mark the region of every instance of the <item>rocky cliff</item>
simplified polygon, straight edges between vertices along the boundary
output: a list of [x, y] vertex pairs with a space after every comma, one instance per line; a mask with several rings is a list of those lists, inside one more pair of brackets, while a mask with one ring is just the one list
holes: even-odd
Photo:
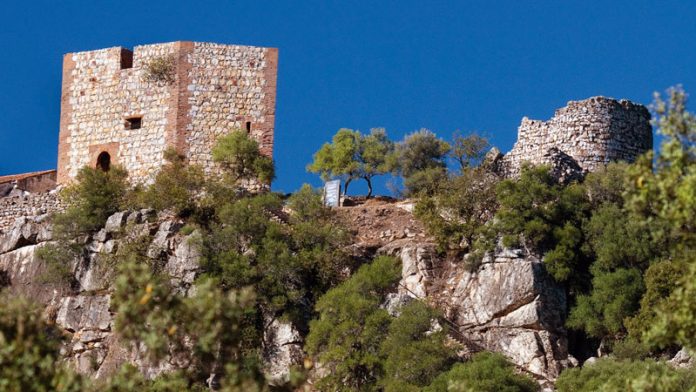
[[[480, 267], [471, 272], [461, 260], [450, 260], [438, 254], [436, 247], [412, 215], [409, 202], [371, 201], [365, 204], [339, 209], [353, 229], [356, 239], [351, 251], [358, 257], [370, 257], [376, 254], [386, 254], [398, 257], [404, 262], [399, 290], [390, 297], [394, 303], [420, 298], [440, 307], [451, 324], [451, 339], [462, 347], [462, 355], [485, 349], [503, 353], [522, 370], [531, 373], [542, 382], [555, 379], [563, 368], [573, 364], [568, 354], [563, 319], [566, 309], [565, 294], [546, 273], [539, 258], [519, 250], [502, 248], [486, 258]], [[45, 305], [48, 313], [70, 338], [64, 350], [65, 356], [79, 371], [99, 378], [109, 374], [125, 362], [135, 363], [145, 374], [153, 376], [166, 369], [168, 365], [153, 366], [143, 359], [137, 349], [121, 343], [113, 330], [114, 309], [110, 306], [113, 272], [109, 257], [131, 237], [147, 234], [147, 257], [159, 260], [174, 285], [185, 294], [199, 273], [199, 253], [195, 240], [196, 232], [182, 231], [183, 223], [175, 218], [148, 210], [117, 213], [111, 216], [102, 229], [90, 237], [82, 239], [83, 251], [69, 266], [65, 277], [58, 279], [50, 265], [40, 258], [40, 249], [52, 243], [51, 225], [47, 215], [19, 219], [0, 239], [0, 284], [15, 293], [31, 297]], [[267, 323], [264, 346], [267, 371], [273, 378], [284, 378], [291, 364], [302, 362], [303, 357], [303, 337], [294, 326], [275, 320]]]

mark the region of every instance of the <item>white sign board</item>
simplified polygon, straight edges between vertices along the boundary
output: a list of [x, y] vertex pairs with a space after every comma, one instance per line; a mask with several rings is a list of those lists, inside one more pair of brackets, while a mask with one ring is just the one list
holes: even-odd
[[325, 206], [336, 207], [340, 206], [340, 198], [341, 180], [334, 180], [326, 182], [324, 189], [324, 202]]

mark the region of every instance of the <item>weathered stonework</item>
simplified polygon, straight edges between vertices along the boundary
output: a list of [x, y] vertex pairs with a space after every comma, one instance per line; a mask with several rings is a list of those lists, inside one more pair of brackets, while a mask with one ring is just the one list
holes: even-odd
[[[595, 97], [580, 101], [570, 101], [566, 107], [557, 110], [553, 118], [547, 121], [531, 120], [525, 117], [518, 129], [518, 139], [513, 148], [502, 160], [502, 168], [506, 175], [517, 175], [524, 161], [536, 165], [554, 163], [552, 158], [560, 152], [574, 159], [585, 172], [594, 171], [612, 161], [633, 161], [640, 155], [652, 148], [652, 131], [649, 112], [644, 106], [625, 100], [618, 100], [602, 97]], [[558, 150], [553, 153], [548, 152], [554, 148]]]
[[[164, 150], [174, 147], [192, 163], [200, 164], [208, 174], [216, 170], [211, 158], [211, 150], [216, 138], [233, 130], [246, 131], [259, 142], [262, 153], [272, 157], [275, 110], [275, 98], [278, 49], [192, 42], [175, 42], [134, 47], [133, 52], [120, 47], [68, 54], [64, 58], [63, 83], [58, 165], [58, 183], [66, 183], [75, 177], [82, 166], [97, 166], [99, 156], [106, 152], [111, 164], [119, 164], [128, 171], [134, 183], [150, 183], [164, 161]], [[162, 60], [169, 65], [168, 78], [158, 79], [147, 78], [150, 64]], [[128, 124], [133, 120], [142, 122], [140, 128]]]
[[61, 209], [62, 205], [56, 192], [45, 192], [41, 193], [24, 193], [20, 195], [7, 197], [0, 197], [0, 234], [5, 233], [15, 222], [15, 220], [25, 217], [33, 217], [42, 215], [52, 213]]

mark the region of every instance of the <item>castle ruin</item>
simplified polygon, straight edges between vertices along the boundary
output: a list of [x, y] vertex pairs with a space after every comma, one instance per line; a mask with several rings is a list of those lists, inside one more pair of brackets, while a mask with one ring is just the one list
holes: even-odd
[[119, 47], [68, 54], [64, 55], [57, 179], [59, 185], [75, 178], [80, 168], [88, 166], [106, 169], [115, 164], [127, 169], [133, 183], [150, 183], [163, 164], [165, 149], [174, 148], [191, 163], [201, 165], [207, 174], [215, 171], [211, 153], [216, 138], [236, 129], [246, 132], [259, 143], [262, 154], [272, 157], [273, 149], [278, 49], [194, 42], [173, 42], [169, 43], [137, 46], [132, 51]]
[[618, 100], [602, 97], [594, 97], [581, 101], [569, 101], [567, 106], [556, 111], [554, 117], [547, 121], [531, 120], [524, 116], [518, 130], [518, 138], [512, 150], [501, 159], [501, 170], [508, 176], [516, 176], [525, 162], [534, 165], [547, 164], [556, 165], [560, 156], [584, 173], [595, 171], [612, 161], [622, 161], [633, 162], [642, 154], [652, 149], [653, 145], [649, 111], [642, 105], [625, 100]]
[[[217, 138], [234, 130], [244, 131], [257, 141], [263, 154], [272, 158], [273, 153], [278, 50], [269, 48], [180, 41], [168, 43], [136, 46], [133, 51], [120, 47], [65, 54], [64, 60], [57, 170], [0, 177], [0, 233], [9, 227], [16, 217], [51, 212], [60, 208], [53, 187], [70, 182], [84, 165], [108, 170], [111, 165], [120, 165], [127, 170], [133, 183], [150, 184], [164, 163], [164, 152], [172, 147], [190, 163], [200, 165], [208, 175], [217, 171], [212, 159], [212, 148]], [[612, 161], [633, 161], [653, 146], [649, 112], [643, 105], [599, 96], [580, 101], [571, 101], [548, 121], [523, 119], [518, 129], [518, 138], [512, 150], [504, 156], [498, 153], [493, 165], [506, 176], [516, 176], [525, 162], [535, 165], [550, 164], [558, 178], [577, 178]]]

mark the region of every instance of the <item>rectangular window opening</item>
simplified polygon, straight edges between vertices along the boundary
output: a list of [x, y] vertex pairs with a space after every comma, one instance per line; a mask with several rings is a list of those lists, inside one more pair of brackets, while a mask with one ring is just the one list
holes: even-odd
[[251, 133], [251, 127], [252, 125], [250, 121], [247, 121], [246, 124], [245, 128], [248, 135], [249, 134]]
[[121, 49], [121, 54], [120, 65], [121, 69], [129, 69], [133, 67], [133, 53], [131, 50], [124, 48]]
[[140, 129], [142, 126], [142, 116], [137, 116], [139, 117], [131, 117], [126, 119], [124, 123], [124, 128], [130, 130]]

